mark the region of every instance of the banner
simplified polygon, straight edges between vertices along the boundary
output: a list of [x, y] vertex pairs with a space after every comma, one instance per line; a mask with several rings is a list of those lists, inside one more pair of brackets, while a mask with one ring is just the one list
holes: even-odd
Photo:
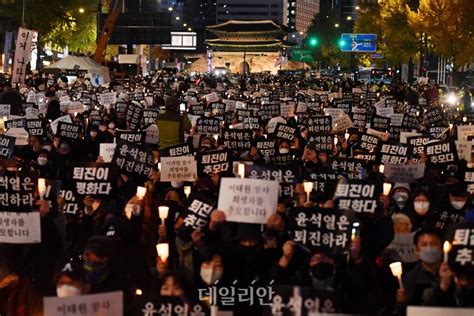
[[211, 314], [208, 307], [202, 303], [198, 303], [199, 301], [193, 303], [189, 302], [186, 302], [178, 297], [166, 296], [160, 296], [159, 293], [149, 295], [137, 296], [135, 297], [134, 312], [130, 315], [137, 316], [210, 316]]
[[219, 192], [218, 209], [223, 211], [226, 216], [226, 221], [231, 222], [263, 224], [268, 220], [271, 215], [275, 213], [278, 200], [279, 183], [275, 181], [253, 179], [229, 178], [222, 178]]

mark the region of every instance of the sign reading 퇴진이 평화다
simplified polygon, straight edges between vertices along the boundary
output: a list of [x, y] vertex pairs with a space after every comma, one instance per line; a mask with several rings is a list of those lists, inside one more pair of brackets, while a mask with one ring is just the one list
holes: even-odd
[[351, 209], [359, 213], [374, 213], [377, 207], [380, 194], [380, 188], [374, 183], [369, 182], [365, 180], [351, 180], [347, 183], [343, 183], [342, 181], [337, 185], [334, 197], [338, 208], [343, 210], [347, 209]]
[[56, 297], [44, 297], [43, 301], [44, 303], [44, 314], [50, 316], [68, 316], [77, 315], [100, 316], [112, 316], [123, 315], [123, 292], [108, 292], [103, 293], [84, 295], [80, 295], [62, 298]]
[[20, 213], [6, 212], [0, 212], [0, 243], [24, 244], [35, 243], [41, 243], [40, 216], [39, 212]]
[[118, 170], [116, 166], [110, 163], [82, 162], [77, 162], [69, 168], [70, 172], [70, 178], [78, 195], [89, 195], [97, 197], [109, 197], [117, 190], [113, 190], [116, 186], [118, 174]]
[[222, 178], [219, 192], [218, 209], [223, 211], [226, 216], [226, 221], [232, 222], [262, 224], [266, 223], [270, 216], [275, 213], [278, 200], [279, 183], [276, 181], [261, 180], [257, 179], [233, 178]]
[[187, 181], [194, 182], [197, 178], [197, 166], [195, 158], [192, 156], [182, 156], [178, 157], [162, 157], [160, 161], [161, 163], [160, 177], [161, 181], [165, 182], [170, 181]]

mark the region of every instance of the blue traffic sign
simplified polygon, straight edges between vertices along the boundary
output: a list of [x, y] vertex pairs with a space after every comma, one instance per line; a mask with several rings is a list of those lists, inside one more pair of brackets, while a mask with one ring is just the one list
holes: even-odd
[[376, 34], [360, 34], [342, 33], [341, 38], [339, 44], [341, 51], [346, 52], [376, 52]]

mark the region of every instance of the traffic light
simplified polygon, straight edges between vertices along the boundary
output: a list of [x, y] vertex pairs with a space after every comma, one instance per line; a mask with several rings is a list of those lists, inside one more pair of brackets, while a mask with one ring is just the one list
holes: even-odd
[[317, 38], [313, 36], [314, 37], [310, 37], [308, 43], [309, 41], [309, 46], [312, 47], [316, 47], [318, 44], [318, 40]]
[[338, 43], [341, 48], [345, 46], [346, 44], [345, 40], [341, 39], [340, 39]]

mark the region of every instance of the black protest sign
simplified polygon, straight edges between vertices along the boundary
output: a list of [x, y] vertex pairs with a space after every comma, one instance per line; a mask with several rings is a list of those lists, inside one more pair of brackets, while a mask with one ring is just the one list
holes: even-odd
[[95, 110], [94, 110], [90, 112], [89, 119], [90, 120], [89, 124], [92, 125], [99, 125], [100, 123], [103, 119], [102, 115], [99, 111]]
[[10, 129], [11, 128], [22, 128], [26, 129], [26, 119], [24, 118], [20, 118], [18, 119], [14, 119], [5, 121], [4, 124], [6, 130]]
[[212, 201], [202, 196], [193, 194], [188, 199], [185, 208], [184, 221], [184, 226], [188, 228], [192, 228], [194, 230], [203, 230], [208, 223], [210, 218], [210, 215], [214, 209], [216, 205], [216, 201]]
[[[156, 316], [160, 315], [173, 316], [211, 316], [209, 309], [206, 305], [200, 303], [185, 301], [179, 297], [167, 296], [162, 296], [157, 293], [151, 293], [153, 294], [136, 296], [132, 315], [135, 316]], [[217, 293], [218, 288], [214, 287], [207, 289], [208, 293], [212, 289], [214, 289], [214, 293], [202, 295], [208, 297], [212, 294], [214, 298], [223, 296]]]
[[367, 154], [359, 153], [354, 156], [355, 159], [369, 161], [374, 161], [374, 163], [377, 159], [377, 154]]
[[158, 113], [159, 115], [158, 110], [152, 109], [145, 109], [143, 112], [143, 122], [145, 126], [157, 123]]
[[385, 117], [377, 115], [374, 115], [372, 119], [372, 121], [370, 127], [377, 130], [384, 131], [388, 130], [390, 126], [390, 118]]
[[296, 127], [292, 127], [285, 124], [279, 123], [277, 123], [277, 124], [274, 131], [274, 135], [277, 139], [281, 139], [286, 140], [292, 142], [295, 137], [295, 136], [297, 129]]
[[145, 150], [135, 143], [132, 143], [124, 141], [118, 141], [113, 157], [113, 162], [118, 166], [122, 173], [137, 177], [145, 181], [146, 181], [154, 169], [155, 165], [152, 154]]
[[426, 144], [430, 139], [429, 137], [423, 136], [414, 136], [412, 137], [407, 137], [407, 144], [409, 145], [414, 157], [418, 157], [419, 153], [424, 153], [424, 147]]
[[76, 197], [74, 191], [69, 189], [64, 189], [59, 191], [59, 197], [63, 199], [65, 203], [62, 209], [66, 217], [75, 217], [79, 215], [79, 211], [82, 207], [82, 203], [81, 199], [77, 198]]
[[323, 107], [321, 103], [322, 102], [316, 102], [312, 101], [306, 103], [306, 108], [309, 113], [313, 113], [318, 114], [323, 113]]
[[139, 143], [139, 144], [143, 143], [146, 137], [146, 132], [144, 131], [140, 132], [128, 131], [116, 130], [115, 135], [115, 136], [117, 140], [123, 140], [128, 142], [132, 142]]
[[189, 110], [189, 114], [192, 115], [197, 116], [201, 116], [205, 114], [206, 110], [206, 106], [201, 104], [197, 105], [194, 105], [190, 106]]
[[260, 117], [256, 116], [247, 116], [249, 117], [244, 117], [243, 121], [244, 127], [244, 129], [247, 129], [256, 130], [260, 129], [261, 125], [260, 121]]
[[220, 120], [216, 118], [212, 118], [204, 117], [205, 118], [200, 118], [197, 120], [196, 127], [196, 133], [203, 134], [218, 134], [221, 121], [222, 120]]
[[270, 157], [270, 164], [274, 165], [275, 166], [285, 167], [292, 163], [294, 160], [294, 154], [290, 153], [286, 154], [280, 154], [278, 151], [275, 155]]
[[225, 109], [226, 105], [223, 103], [212, 103], [210, 106], [210, 110], [212, 114], [217, 115], [223, 115], [225, 113]]
[[185, 143], [183, 144], [179, 144], [174, 146], [170, 146], [162, 149], [160, 149], [160, 157], [172, 157], [187, 156], [192, 155], [194, 154], [194, 150], [192, 146], [192, 145]]
[[82, 131], [82, 126], [65, 122], [60, 121], [58, 124], [57, 131], [56, 135], [62, 138], [70, 139], [75, 140], [79, 139]]
[[388, 130], [389, 136], [393, 141], [400, 141], [400, 138], [401, 132], [409, 132], [412, 130], [402, 126], [390, 126]]
[[452, 241], [452, 248], [449, 254], [449, 265], [453, 267], [467, 267], [471, 268], [474, 267], [474, 259], [473, 255], [474, 249], [474, 226], [471, 224], [461, 224], [456, 227]]
[[378, 160], [381, 164], [396, 164], [394, 165], [402, 164], [406, 164], [408, 160], [411, 155], [411, 151], [409, 146], [405, 144], [384, 142], [380, 148]]
[[330, 167], [333, 173], [337, 175], [341, 175], [346, 176], [350, 179], [362, 179], [366, 172], [366, 161], [352, 158], [338, 158], [331, 161]]
[[359, 127], [364, 127], [366, 126], [367, 118], [366, 109], [364, 108], [353, 107], [351, 113], [351, 120], [353, 121], [354, 127], [358, 128]]
[[352, 102], [354, 99], [354, 94], [350, 92], [345, 92], [342, 94], [342, 98], [344, 102]]
[[381, 142], [380, 138], [377, 137], [373, 135], [366, 134], [362, 134], [359, 139], [358, 144], [358, 149], [362, 150], [362, 151], [371, 153], [376, 152], [378, 147]]
[[261, 140], [256, 142], [256, 147], [259, 154], [264, 157], [267, 157], [275, 155], [276, 151], [276, 142], [273, 140]]
[[423, 121], [426, 126], [437, 125], [437, 126], [444, 125], [445, 125], [445, 121], [444, 114], [443, 110], [440, 108], [429, 108], [424, 112], [423, 117]]
[[375, 92], [367, 91], [366, 96], [366, 98], [372, 100], [376, 100], [377, 98], [377, 93]]
[[130, 102], [132, 103], [128, 103], [127, 108], [126, 117], [127, 127], [132, 130], [136, 130], [140, 127], [140, 123], [143, 115], [143, 110], [142, 106], [134, 102]]
[[458, 159], [457, 150], [454, 142], [448, 141], [438, 141], [440, 142], [430, 143], [425, 145], [424, 151], [428, 159], [428, 163], [439, 165], [457, 163]]
[[10, 159], [13, 154], [15, 146], [15, 141], [17, 140], [13, 137], [4, 135], [0, 135], [0, 158], [9, 159]]
[[58, 196], [61, 189], [62, 183], [60, 180], [50, 179], [45, 179], [45, 192], [43, 198], [43, 199], [52, 201], [56, 200]]
[[441, 126], [430, 126], [428, 130], [428, 134], [430, 138], [435, 139], [445, 140], [447, 138], [449, 130], [449, 128]]
[[290, 183], [295, 184], [299, 182], [301, 178], [299, 166], [295, 163], [287, 166], [284, 170], [281, 168], [277, 168], [265, 165], [259, 165], [255, 164], [249, 165], [245, 164], [245, 178], [256, 179], [277, 181], [280, 183]]
[[351, 110], [352, 104], [352, 102], [340, 101], [335, 101], [334, 103], [334, 107], [343, 110], [345, 114], [349, 114]]
[[0, 211], [11, 212], [30, 212], [34, 204], [34, 190], [36, 185], [37, 177], [36, 173], [31, 173], [27, 174], [21, 174], [15, 175], [5, 174], [0, 177], [0, 201]]
[[133, 95], [133, 100], [135, 101], [139, 101], [137, 102], [144, 100], [145, 98], [145, 97], [144, 93], [138, 92]]
[[44, 121], [41, 119], [28, 119], [26, 122], [26, 129], [28, 132], [30, 136], [44, 136], [45, 132], [45, 128]]
[[230, 172], [232, 169], [231, 155], [225, 150], [212, 150], [203, 152], [197, 154], [198, 176], [200, 177], [208, 175], [212, 173], [216, 174]]
[[337, 312], [337, 303], [335, 293], [334, 291], [319, 291], [309, 287], [276, 286], [271, 306], [265, 306], [263, 312], [263, 316], [287, 316], [300, 315], [304, 316], [324, 314], [325, 315], [335, 313]]
[[402, 126], [403, 126], [409, 129], [418, 129], [420, 126], [420, 122], [417, 116], [415, 115], [409, 114], [405, 114], [403, 118], [403, 121]]
[[252, 136], [252, 131], [243, 129], [229, 129], [225, 128], [222, 133], [224, 145], [230, 149], [249, 149], [251, 146]]
[[445, 232], [453, 225], [458, 224], [464, 222], [464, 211], [460, 212], [455, 212], [451, 210], [442, 209], [437, 211], [432, 215], [433, 226], [443, 232]]
[[309, 117], [304, 120], [304, 124], [307, 128], [310, 134], [311, 133], [327, 133], [331, 132], [332, 128], [332, 117], [330, 116], [316, 116], [312, 117]]
[[308, 144], [307, 146], [317, 151], [330, 151], [333, 149], [335, 136], [334, 135], [324, 134], [310, 134], [308, 138]]
[[127, 110], [128, 104], [125, 102], [118, 102], [115, 104], [115, 108], [118, 118], [123, 119], [126, 117]]
[[74, 184], [74, 190], [80, 196], [89, 195], [96, 197], [110, 198], [110, 196], [117, 192], [116, 188], [117, 180], [119, 175], [117, 167], [111, 163], [80, 162], [76, 162], [69, 167], [70, 174], [69, 174], [71, 182]]
[[340, 255], [349, 250], [351, 242], [351, 237], [352, 225], [355, 220], [355, 214], [352, 210], [326, 209], [296, 208], [290, 212], [289, 219], [290, 219], [289, 228], [291, 239], [297, 243], [301, 244], [313, 252], [319, 250], [323, 251], [329, 255]]
[[338, 183], [334, 196], [337, 208], [344, 210], [352, 210], [358, 213], [374, 213], [376, 209], [381, 192], [380, 187], [374, 183], [363, 180], [351, 180], [347, 183], [341, 182]]
[[260, 115], [262, 120], [268, 120], [274, 117], [276, 117], [280, 116], [280, 105], [276, 103], [267, 103], [269, 104], [265, 104], [262, 106], [262, 110], [259, 111], [259, 115]]

